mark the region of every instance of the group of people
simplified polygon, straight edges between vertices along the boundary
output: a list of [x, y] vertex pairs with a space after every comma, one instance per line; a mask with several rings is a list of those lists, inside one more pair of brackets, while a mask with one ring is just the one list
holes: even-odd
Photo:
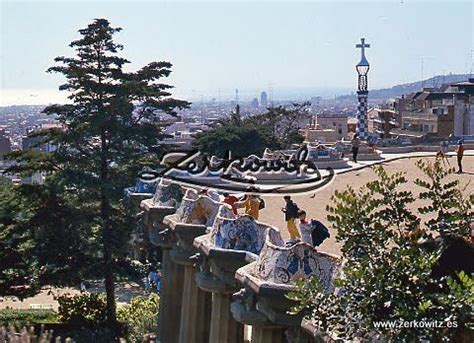
[[[286, 204], [282, 211], [284, 213], [287, 226], [291, 241], [301, 241], [311, 245], [314, 247], [319, 246], [325, 239], [330, 237], [329, 231], [320, 221], [307, 219], [307, 214], [304, 210], [300, 210], [295, 202], [291, 198], [291, 196], [287, 195], [284, 198]], [[298, 218], [300, 222], [297, 229], [296, 221]]]
[[[329, 232], [325, 226], [320, 222], [316, 220], [308, 220], [306, 212], [304, 210], [300, 210], [296, 204], [292, 201], [291, 196], [286, 195], [284, 198], [286, 204], [282, 211], [284, 214], [290, 238], [290, 241], [301, 241], [309, 244], [313, 246], [317, 246], [322, 243], [323, 240], [329, 237]], [[242, 197], [239, 198], [226, 192], [222, 194], [224, 197], [223, 202], [229, 205], [235, 215], [238, 215], [238, 208], [243, 208], [245, 214], [249, 215], [258, 221], [260, 212], [265, 206], [264, 200], [257, 193], [247, 193]], [[297, 220], [299, 220], [299, 227], [297, 227]]]
[[231, 207], [234, 214], [237, 215], [239, 208], [244, 208], [246, 214], [251, 216], [258, 221], [259, 218], [261, 208], [262, 210], [265, 206], [265, 202], [259, 195], [255, 193], [250, 193], [246, 194], [242, 197], [240, 199], [235, 196], [230, 194], [226, 192], [227, 193], [223, 193], [224, 198], [223, 202], [227, 204]]
[[[458, 169], [457, 173], [459, 174], [463, 173], [463, 167], [462, 162], [464, 155], [465, 148], [464, 147], [463, 142], [464, 141], [460, 140], [457, 142], [457, 146], [455, 151], [457, 159]], [[438, 151], [436, 155], [439, 158], [444, 158], [447, 156], [448, 148], [449, 147], [447, 142], [442, 142]]]

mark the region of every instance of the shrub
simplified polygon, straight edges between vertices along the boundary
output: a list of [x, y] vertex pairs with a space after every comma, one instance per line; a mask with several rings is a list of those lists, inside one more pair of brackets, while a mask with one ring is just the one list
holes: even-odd
[[155, 332], [157, 327], [158, 320], [159, 300], [159, 295], [153, 293], [148, 296], [139, 296], [134, 298], [130, 303], [118, 309], [118, 319], [123, 322], [126, 322], [128, 329], [128, 340], [132, 342], [141, 342], [144, 335]]
[[55, 311], [51, 310], [41, 309], [29, 310], [9, 309], [0, 310], [0, 325], [21, 327], [25, 325], [35, 324], [50, 323], [58, 323], [58, 315]]
[[91, 324], [98, 324], [106, 322], [106, 300], [104, 295], [99, 293], [91, 293], [86, 292], [73, 296], [65, 295], [57, 297], [57, 300], [59, 304], [58, 314], [61, 321], [68, 323], [82, 324], [86, 325]]
[[[434, 163], [421, 161], [416, 163], [425, 176], [421, 179], [416, 179], [414, 183], [422, 189], [419, 198], [424, 200], [423, 207], [413, 209], [415, 197], [411, 190], [406, 190], [408, 181], [402, 173], [389, 174], [380, 166], [373, 168], [379, 179], [368, 183], [358, 191], [350, 187], [334, 194], [332, 206], [328, 207], [328, 218], [338, 233], [336, 238], [342, 245], [342, 251], [345, 262], [340, 277], [334, 281], [337, 292], [325, 294], [319, 282], [316, 278], [297, 283], [297, 292], [290, 293], [289, 298], [299, 303], [292, 310], [308, 314], [316, 330], [329, 336], [324, 338], [348, 341], [372, 341], [380, 339], [399, 342], [439, 341], [472, 342], [474, 337], [474, 324], [472, 312], [474, 301], [474, 277], [468, 264], [470, 255], [452, 259], [448, 252], [455, 247], [451, 242], [461, 242], [460, 247], [469, 245], [469, 227], [473, 217], [474, 195], [464, 195], [458, 179], [451, 176], [453, 170], [447, 169], [438, 158]], [[389, 327], [377, 325], [382, 322], [390, 323]]]

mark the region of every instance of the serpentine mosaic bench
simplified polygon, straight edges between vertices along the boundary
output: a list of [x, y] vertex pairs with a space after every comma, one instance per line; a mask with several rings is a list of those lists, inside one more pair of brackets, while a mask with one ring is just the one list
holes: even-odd
[[153, 244], [161, 247], [165, 247], [171, 245], [171, 235], [163, 233], [163, 218], [168, 215], [173, 214], [179, 206], [184, 192], [180, 186], [165, 179], [159, 179], [153, 196], [141, 201], [140, 206], [144, 211], [144, 223], [148, 230], [149, 239]]
[[174, 215], [170, 216], [169, 221], [182, 224], [193, 224], [204, 225], [207, 227], [212, 226], [220, 205], [222, 204], [205, 195], [198, 195], [196, 191], [192, 189], [188, 189], [185, 194], [179, 207]]
[[135, 185], [124, 189], [124, 195], [128, 202], [129, 201], [132, 206], [137, 208], [140, 206], [140, 202], [145, 199], [153, 197], [154, 192], [155, 194], [155, 189], [157, 185], [156, 181], [147, 181], [140, 179], [138, 179]]
[[211, 231], [211, 236], [214, 246], [218, 248], [236, 250], [243, 250], [258, 255], [262, 249], [264, 243], [266, 230], [271, 226], [257, 221], [251, 215], [243, 215], [235, 217], [231, 210], [228, 206], [221, 206]]
[[308, 278], [312, 276], [318, 276], [327, 292], [331, 292], [333, 289], [332, 281], [339, 272], [341, 260], [337, 257], [323, 252], [319, 252], [310, 245], [303, 242], [298, 242], [290, 246], [286, 246], [278, 231], [268, 230], [265, 242], [263, 247], [251, 273], [261, 281], [276, 284], [289, 285], [301, 278]]
[[194, 246], [209, 258], [219, 258], [218, 264], [223, 265], [225, 269], [234, 271], [242, 266], [256, 260], [264, 244], [267, 229], [279, 230], [269, 225], [260, 222], [248, 215], [241, 215], [235, 216], [231, 209], [226, 203], [220, 206], [212, 227], [209, 233], [198, 237], [194, 241]]
[[286, 246], [281, 236], [279, 231], [269, 229], [266, 233], [266, 237], [264, 245], [256, 261], [241, 268], [237, 271], [236, 276], [242, 284], [246, 285], [258, 293], [263, 289], [268, 290], [272, 289], [286, 292], [294, 289], [293, 283], [302, 278], [306, 279], [312, 276], [318, 276], [326, 292], [334, 292], [334, 287], [332, 281], [339, 275], [342, 261], [339, 257], [323, 252], [319, 252], [310, 245], [303, 242], [298, 242], [290, 246]]
[[168, 207], [172, 207], [176, 208], [180, 206], [179, 205], [183, 197], [183, 189], [179, 185], [163, 179], [160, 179], [157, 185], [156, 190], [152, 199], [152, 203], [159, 206]]
[[300, 327], [303, 315], [290, 315], [287, 311], [296, 304], [285, 297], [289, 292], [295, 290], [294, 282], [301, 278], [308, 278], [312, 276], [319, 276], [326, 292], [334, 291], [333, 281], [339, 273], [341, 261], [338, 257], [319, 252], [307, 243], [299, 242], [290, 246], [286, 246], [278, 230], [267, 229], [265, 242], [257, 260], [238, 269], [234, 276], [243, 286], [242, 290], [234, 295], [236, 300], [231, 304], [231, 310], [235, 319], [244, 324], [270, 328], [275, 327], [285, 328], [294, 327]]
[[174, 260], [180, 263], [187, 264], [191, 263], [188, 258], [197, 252], [196, 248], [193, 246], [193, 242], [196, 237], [201, 236], [209, 232], [209, 227], [212, 227], [220, 205], [222, 204], [205, 195], [198, 195], [196, 191], [189, 188], [186, 192], [176, 213], [164, 217], [163, 224], [167, 225], [175, 238], [177, 239], [177, 243], [173, 250], [174, 255]]

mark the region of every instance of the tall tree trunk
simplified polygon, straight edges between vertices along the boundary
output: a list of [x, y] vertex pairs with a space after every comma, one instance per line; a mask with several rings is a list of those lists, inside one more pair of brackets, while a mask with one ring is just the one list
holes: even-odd
[[107, 188], [109, 184], [107, 153], [107, 146], [105, 130], [102, 130], [101, 135], [102, 154], [101, 159], [101, 184], [100, 188], [101, 204], [102, 237], [102, 243], [104, 263], [104, 275], [106, 295], [106, 307], [107, 319], [110, 327], [117, 335], [116, 303], [115, 302], [115, 287], [111, 246], [112, 238], [112, 229], [110, 221], [111, 211], [110, 205], [108, 197], [108, 192]]

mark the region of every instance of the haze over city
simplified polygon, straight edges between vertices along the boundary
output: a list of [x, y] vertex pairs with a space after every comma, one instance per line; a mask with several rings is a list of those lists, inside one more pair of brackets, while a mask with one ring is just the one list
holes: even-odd
[[388, 1], [361, 1], [328, 2], [314, 1], [299, 3], [262, 1], [258, 3], [240, 2], [208, 2], [186, 1], [182, 2], [68, 1], [29, 1], [23, 2], [1, 1], [2, 32], [1, 81], [0, 105], [27, 104], [43, 104], [65, 101], [66, 94], [57, 90], [62, 81], [61, 76], [46, 74], [46, 69], [54, 64], [53, 58], [61, 55], [70, 56], [74, 53], [66, 44], [78, 37], [77, 30], [83, 27], [94, 18], [107, 17], [113, 26], [124, 28], [116, 39], [125, 45], [123, 56], [133, 62], [127, 68], [132, 69], [154, 60], [165, 60], [173, 63], [173, 71], [169, 82], [175, 86], [175, 94], [192, 101], [214, 98], [225, 100], [233, 99], [237, 88], [242, 99], [250, 99], [272, 86], [276, 99], [317, 96], [330, 97], [336, 94], [347, 94], [356, 89], [356, 74], [354, 66], [358, 61], [359, 54], [354, 45], [364, 36], [371, 47], [366, 53], [371, 65], [369, 88], [374, 89], [450, 73], [469, 73], [472, 69], [473, 32], [472, 27], [473, 7], [470, 1]]

